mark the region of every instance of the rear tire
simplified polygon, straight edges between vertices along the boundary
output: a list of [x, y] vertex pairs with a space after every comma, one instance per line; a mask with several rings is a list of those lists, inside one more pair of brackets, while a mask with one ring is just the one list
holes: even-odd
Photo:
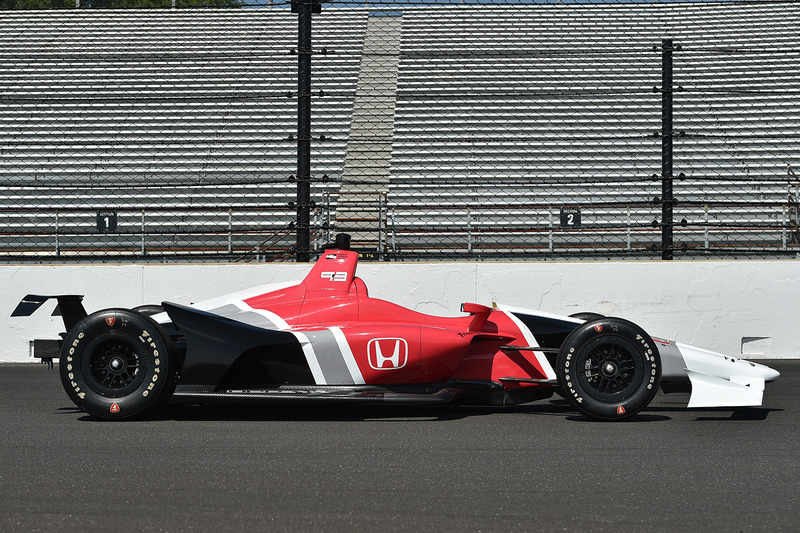
[[559, 385], [566, 399], [586, 417], [602, 420], [619, 420], [633, 416], [650, 403], [657, 392], [661, 374], [661, 362], [657, 347], [650, 336], [636, 324], [619, 318], [601, 318], [580, 325], [568, 335], [560, 349], [557, 360], [557, 374]]
[[163, 313], [164, 311], [163, 307], [159, 305], [153, 304], [140, 305], [142, 306], [134, 307], [132, 310], [141, 314], [148, 317], [158, 314]]
[[172, 353], [172, 342], [159, 325], [143, 314], [128, 309], [108, 309], [91, 314], [76, 324], [65, 337], [60, 356], [59, 365], [62, 383], [71, 400], [79, 407], [93, 416], [108, 419], [122, 419], [144, 414], [168, 399], [174, 390], [177, 378], [176, 367]]

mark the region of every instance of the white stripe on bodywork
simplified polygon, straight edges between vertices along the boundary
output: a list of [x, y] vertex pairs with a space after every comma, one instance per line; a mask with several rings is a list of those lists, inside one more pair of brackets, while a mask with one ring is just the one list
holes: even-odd
[[280, 330], [288, 330], [291, 328], [283, 318], [276, 314], [266, 310], [253, 308], [251, 307], [243, 301], [237, 301], [231, 303], [244, 312], [248, 312], [257, 314], [265, 318], [274, 325], [274, 327]]
[[[291, 328], [285, 320], [276, 314], [266, 310], [252, 308], [243, 301], [231, 302], [244, 313], [254, 313], [268, 320], [272, 325], [278, 329], [288, 331], [293, 334], [300, 344], [304, 355], [316, 385], [328, 385], [328, 380], [315, 350], [314, 344], [305, 333], [298, 331], [292, 331]], [[343, 353], [343, 357], [348, 368], [350, 370], [347, 358]], [[349, 348], [345, 342], [350, 358], [352, 358]], [[336, 338], [337, 344], [341, 347], [341, 342]], [[354, 381], [354, 383], [359, 384], [359, 382]], [[233, 319], [238, 318], [234, 315]], [[360, 383], [363, 384], [363, 378]], [[246, 318], [245, 314], [242, 318]]]
[[[340, 353], [336, 354], [329, 352], [324, 355], [333, 359], [324, 361], [328, 371], [337, 382], [329, 383], [319, 357], [315, 350], [315, 343], [304, 332], [296, 331], [290, 331], [300, 342], [303, 352], [313, 376], [316, 384], [320, 385], [337, 384], [346, 384], [363, 385], [365, 382], [348, 343], [342, 330], [337, 327], [320, 330], [331, 332]], [[340, 356], [349, 373], [350, 383], [341, 383], [337, 380], [343, 380], [340, 372], [334, 373], [336, 365], [336, 355]], [[317, 342], [319, 348], [325, 349], [327, 344], [327, 349], [331, 350], [330, 344], [324, 342]]]
[[217, 297], [194, 304], [189, 307], [194, 307], [198, 309], [207, 311], [217, 307], [220, 307], [226, 304], [232, 304], [279, 290], [299, 285], [301, 281], [295, 281], [275, 283], [258, 286]]
[[[209, 312], [250, 325], [266, 329], [287, 331], [293, 334], [300, 344], [305, 358], [316, 384], [327, 385], [329, 380], [326, 376], [326, 372], [336, 384], [348, 384], [363, 385], [365, 382], [352, 351], [342, 330], [337, 327], [320, 329], [319, 332], [328, 331], [332, 334], [333, 340], [326, 340], [325, 336], [309, 332], [293, 331], [290, 325], [280, 316], [267, 310], [253, 308], [243, 300], [278, 290], [298, 285], [301, 282], [292, 282], [264, 285], [190, 305], [190, 307]], [[153, 318], [163, 318], [159, 321], [169, 321], [167, 314], [163, 313]], [[318, 356], [316, 349], [326, 350]]]
[[321, 368], [311, 343], [304, 333], [296, 331], [290, 332], [295, 336], [300, 344], [307, 362], [311, 371], [316, 385], [327, 385], [327, 382]]
[[[539, 345], [529, 329], [519, 318], [515, 316], [511, 308], [499, 305], [497, 305], [497, 309], [504, 312], [518, 328], [522, 333], [526, 343], [531, 347], [538, 347]], [[546, 378], [552, 380], [557, 379], [556, 374], [543, 352], [533, 351], [535, 358], [545, 373]], [[538, 313], [531, 311], [525, 314], [537, 315]]]
[[343, 332], [340, 328], [334, 327], [329, 329], [333, 334], [339, 346], [343, 358], [353, 380], [353, 384], [365, 384], [364, 380], [351, 349]]
[[356, 383], [349, 368], [339, 340], [331, 329], [325, 328], [323, 329], [305, 330], [304, 334], [310, 342], [316, 356], [317, 361], [325, 378], [326, 384], [331, 385], [351, 385]]
[[[299, 285], [301, 281], [293, 281], [268, 284], [243, 290], [195, 303], [189, 304], [188, 307], [210, 312], [215, 309], [229, 305], [235, 305], [241, 309], [243, 309], [239, 304], [244, 304], [248, 310], [259, 311], [251, 308], [244, 303], [245, 300], [279, 290]], [[172, 321], [166, 312], [151, 316], [151, 318], [159, 323], [166, 323]]]

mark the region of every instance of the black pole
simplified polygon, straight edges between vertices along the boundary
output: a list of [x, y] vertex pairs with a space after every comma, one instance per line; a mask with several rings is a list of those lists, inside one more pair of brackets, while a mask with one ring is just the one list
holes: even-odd
[[298, 109], [297, 148], [297, 211], [296, 234], [296, 262], [310, 262], [310, 201], [311, 157], [311, 56], [312, 0], [298, 0]]
[[672, 57], [673, 47], [673, 39], [663, 39], [662, 44], [662, 129], [661, 133], [662, 147], [662, 260], [673, 260], [673, 255], [673, 150], [673, 61]]

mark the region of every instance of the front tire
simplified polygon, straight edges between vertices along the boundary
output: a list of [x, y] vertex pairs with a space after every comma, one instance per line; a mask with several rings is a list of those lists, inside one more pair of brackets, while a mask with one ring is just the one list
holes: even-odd
[[79, 407], [93, 416], [108, 419], [125, 419], [148, 412], [167, 399], [173, 391], [177, 377], [176, 368], [172, 355], [172, 343], [161, 327], [149, 318], [137, 312], [125, 309], [109, 309], [92, 314], [84, 318], [73, 327], [64, 339], [60, 356], [59, 365], [62, 383], [71, 400]]
[[602, 420], [619, 420], [633, 416], [650, 403], [657, 391], [661, 375], [661, 362], [657, 347], [650, 336], [636, 324], [619, 318], [600, 318], [580, 325], [568, 335], [560, 349], [557, 360], [557, 374], [559, 385], [566, 399], [586, 417]]
[[580, 312], [569, 315], [570, 318], [575, 318], [581, 320], [587, 321], [596, 320], [601, 318], [605, 318], [605, 315], [593, 312]]

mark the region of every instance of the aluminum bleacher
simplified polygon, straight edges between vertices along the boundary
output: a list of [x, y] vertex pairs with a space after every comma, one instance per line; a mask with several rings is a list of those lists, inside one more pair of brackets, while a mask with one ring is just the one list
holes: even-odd
[[[669, 36], [682, 47], [675, 55], [675, 244], [700, 253], [756, 250], [785, 252], [797, 249], [797, 179], [790, 173], [800, 148], [800, 97], [788, 90], [800, 66], [800, 5], [784, 4], [776, 19], [769, 4], [713, 2], [666, 5], [648, 3], [541, 5], [504, 9], [469, 6], [408, 7], [387, 13], [363, 8], [329, 8], [314, 18], [312, 184], [314, 246], [321, 246], [334, 230], [355, 233], [355, 241], [395, 258], [636, 256], [647, 258], [660, 237], [661, 197], [661, 41]], [[294, 242], [296, 146], [296, 19], [284, 9], [0, 12], [0, 231], [0, 259], [41, 261], [50, 258], [165, 260], [175, 257], [287, 258]], [[566, 210], [578, 210], [583, 223], [572, 228], [559, 219]]]
[[[295, 200], [296, 94], [296, 21], [284, 11], [264, 10], [214, 10], [162, 11], [140, 10], [109, 12], [86, 11], [0, 12], [0, 56], [5, 74], [0, 81], [0, 223], [0, 255], [13, 258], [62, 257], [199, 255], [255, 252], [266, 244], [278, 258], [293, 242], [291, 202]], [[315, 70], [315, 82], [331, 94], [319, 100], [314, 125], [327, 139], [314, 145], [314, 169], [336, 181], [341, 173], [366, 15], [362, 12], [329, 17], [314, 30], [333, 52]], [[106, 212], [116, 214], [115, 231], [99, 232], [96, 218]], [[316, 188], [315, 197], [321, 204], [326, 188]]]
[[[786, 251], [791, 222], [787, 205], [787, 165], [796, 157], [800, 124], [790, 115], [800, 110], [800, 99], [784, 94], [800, 62], [797, 44], [800, 8], [778, 19], [767, 15], [771, 6], [722, 3], [665, 5], [639, 3], [631, 5], [547, 5], [490, 14], [479, 8], [405, 11], [390, 194], [386, 205], [393, 227], [387, 250], [408, 254], [449, 239], [454, 255], [512, 253], [562, 252], [561, 256], [650, 249], [659, 242], [661, 152], [661, 38], [670, 37], [682, 47], [675, 55], [675, 176], [675, 244], [699, 253], [750, 247], [764, 251]], [[582, 230], [561, 226], [558, 215], [564, 206], [581, 209]], [[469, 187], [454, 189], [455, 182], [469, 183]]]

